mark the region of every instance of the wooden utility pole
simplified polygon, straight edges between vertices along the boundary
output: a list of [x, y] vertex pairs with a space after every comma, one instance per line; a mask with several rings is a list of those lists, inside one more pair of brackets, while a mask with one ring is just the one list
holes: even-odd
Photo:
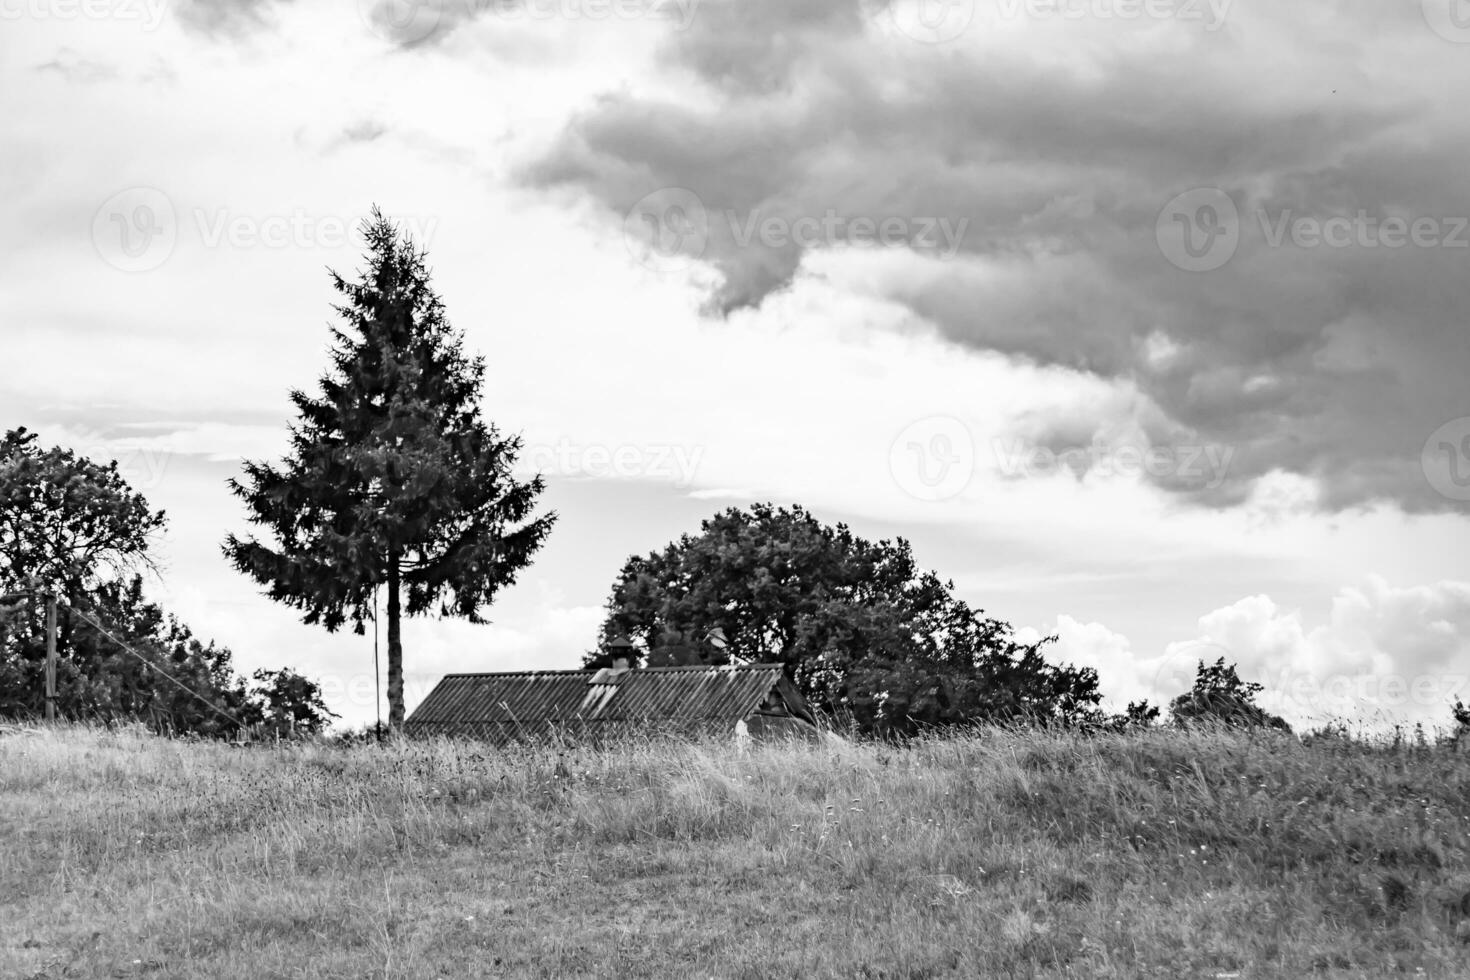
[[46, 592], [46, 649], [45, 682], [46, 721], [55, 722], [56, 678], [57, 634], [57, 598], [55, 592]]
[[19, 601], [26, 600], [31, 614], [34, 610], [34, 601], [39, 595], [45, 602], [46, 657], [44, 678], [45, 692], [45, 715], [48, 722], [55, 721], [57, 640], [58, 626], [58, 598], [54, 591], [29, 591], [0, 594], [0, 639], [4, 638], [6, 620], [20, 611]]

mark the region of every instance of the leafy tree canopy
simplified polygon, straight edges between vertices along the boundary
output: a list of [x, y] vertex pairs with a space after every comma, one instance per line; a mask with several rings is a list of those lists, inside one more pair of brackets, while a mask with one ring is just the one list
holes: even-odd
[[[123, 479], [115, 462], [102, 465], [63, 449], [39, 447], [35, 435], [19, 428], [0, 438], [0, 593], [32, 593], [0, 605], [0, 716], [37, 716], [44, 708], [45, 625], [40, 590], [55, 591], [58, 602], [57, 710], [63, 718], [105, 721], [140, 720], [163, 732], [221, 735], [273, 721], [274, 703], [233, 672], [231, 651], [197, 639], [188, 627], [145, 598], [140, 568], [152, 568], [148, 550], [166, 519]], [[313, 721], [296, 724], [295, 730], [317, 730], [329, 720], [314, 683], [301, 679], [311, 690], [296, 686], [292, 711], [313, 711]]]
[[133, 491], [119, 472], [115, 461], [103, 466], [66, 449], [39, 447], [36, 435], [23, 427], [8, 431], [0, 441], [0, 581], [8, 591], [45, 583], [74, 597], [110, 575], [119, 575], [145, 564], [151, 539], [165, 526], [165, 513], [152, 510], [143, 496]]
[[1177, 724], [1184, 725], [1207, 722], [1238, 727], [1267, 727], [1288, 732], [1292, 728], [1281, 718], [1255, 705], [1255, 697], [1263, 688], [1262, 684], [1243, 681], [1238, 675], [1236, 666], [1227, 664], [1222, 656], [1213, 664], [1207, 665], [1200, 660], [1193, 689], [1176, 697], [1170, 704], [1171, 715]]
[[648, 665], [778, 661], [811, 704], [868, 732], [906, 735], [927, 726], [1018, 720], [1074, 721], [1090, 716], [1100, 698], [1095, 671], [1051, 664], [1041, 654], [1047, 639], [1034, 644], [1018, 643], [1009, 624], [983, 615], [954, 595], [952, 584], [918, 568], [907, 540], [866, 541], [842, 524], [826, 525], [802, 508], [758, 504], [747, 510], [731, 508], [703, 522], [699, 535], [685, 535], [662, 550], [627, 560], [608, 600], [600, 650], [585, 658], [589, 666], [608, 665], [608, 643], [622, 635], [635, 642], [635, 657]]

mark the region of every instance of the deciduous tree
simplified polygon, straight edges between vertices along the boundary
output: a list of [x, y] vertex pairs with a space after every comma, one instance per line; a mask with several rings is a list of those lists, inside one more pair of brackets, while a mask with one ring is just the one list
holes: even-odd
[[[0, 604], [0, 716], [32, 716], [43, 710], [45, 639], [39, 589], [58, 595], [57, 708], [63, 718], [109, 722], [137, 719], [158, 730], [177, 734], [230, 735], [284, 712], [298, 716], [325, 710], [315, 683], [293, 674], [291, 685], [263, 684], [253, 693], [235, 672], [229, 649], [198, 639], [187, 626], [145, 597], [142, 570], [152, 568], [148, 550], [166, 521], [120, 474], [116, 463], [100, 464], [65, 449], [40, 447], [34, 434], [17, 428], [0, 439], [0, 594], [27, 593]], [[331, 715], [316, 714], [319, 728]]]
[[[833, 715], [846, 716], [864, 731], [905, 734], [926, 726], [1026, 719], [1066, 721], [1083, 718], [1100, 699], [1095, 671], [1051, 664], [1041, 654], [1046, 642], [1020, 643], [1009, 625], [973, 609], [953, 594], [952, 584], [918, 568], [908, 541], [864, 540], [842, 524], [826, 525], [800, 507], [780, 508], [763, 503], [746, 510], [732, 508], [703, 522], [699, 535], [685, 535], [659, 552], [629, 558], [613, 587], [602, 632], [603, 644], [622, 634], [631, 638], [646, 664], [725, 663], [733, 659], [781, 663], [809, 701]], [[588, 655], [588, 665], [605, 665], [606, 652]], [[707, 639], [716, 628], [727, 642], [722, 646]]]
[[1170, 704], [1171, 714], [1176, 724], [1185, 725], [1202, 722], [1241, 727], [1268, 727], [1289, 732], [1292, 728], [1281, 718], [1255, 705], [1255, 697], [1263, 688], [1262, 684], [1243, 681], [1238, 674], [1236, 665], [1227, 665], [1223, 656], [1213, 664], [1198, 663], [1197, 675], [1192, 690], [1179, 695]]
[[8, 431], [0, 441], [0, 593], [42, 585], [77, 596], [106, 577], [118, 577], [148, 564], [148, 548], [153, 538], [166, 525], [165, 513], [153, 510], [141, 493], [136, 493], [119, 472], [116, 461], [101, 465], [64, 448], [38, 446], [36, 435], [23, 427]]

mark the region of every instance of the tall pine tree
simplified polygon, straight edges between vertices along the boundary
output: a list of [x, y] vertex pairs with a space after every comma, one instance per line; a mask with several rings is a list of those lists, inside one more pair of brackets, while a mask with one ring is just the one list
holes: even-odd
[[372, 614], [374, 588], [386, 588], [388, 684], [391, 728], [400, 729], [404, 719], [401, 617], [435, 613], [483, 623], [479, 611], [526, 566], [551, 529], [556, 514], [531, 515], [544, 484], [540, 476], [521, 482], [510, 473], [522, 445], [518, 436], [503, 437], [480, 416], [484, 358], [465, 356], [461, 334], [452, 329], [430, 282], [424, 254], [375, 208], [365, 227], [369, 267], [351, 282], [332, 272], [333, 286], [345, 300], [334, 307], [345, 326], [332, 329], [331, 370], [321, 378], [319, 394], [290, 393], [300, 421], [291, 426], [291, 452], [280, 467], [247, 461], [244, 481], [230, 480], [231, 491], [245, 502], [251, 521], [268, 531], [272, 544], [228, 536], [223, 550], [236, 567], [266, 587], [266, 595], [305, 612], [304, 621], [334, 631], [350, 620], [358, 634]]

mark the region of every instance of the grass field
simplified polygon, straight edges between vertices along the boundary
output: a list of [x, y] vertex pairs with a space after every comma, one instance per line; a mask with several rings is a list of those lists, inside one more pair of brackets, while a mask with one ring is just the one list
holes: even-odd
[[540, 748], [501, 751], [462, 742], [243, 749], [79, 728], [0, 736], [0, 976], [200, 978], [601, 977], [738, 978], [1470, 976], [1470, 757], [1443, 752], [1212, 734], [1155, 733], [1085, 740], [1051, 734], [1003, 733], [924, 743], [907, 749], [865, 745], [753, 747], [651, 741], [604, 750]]

